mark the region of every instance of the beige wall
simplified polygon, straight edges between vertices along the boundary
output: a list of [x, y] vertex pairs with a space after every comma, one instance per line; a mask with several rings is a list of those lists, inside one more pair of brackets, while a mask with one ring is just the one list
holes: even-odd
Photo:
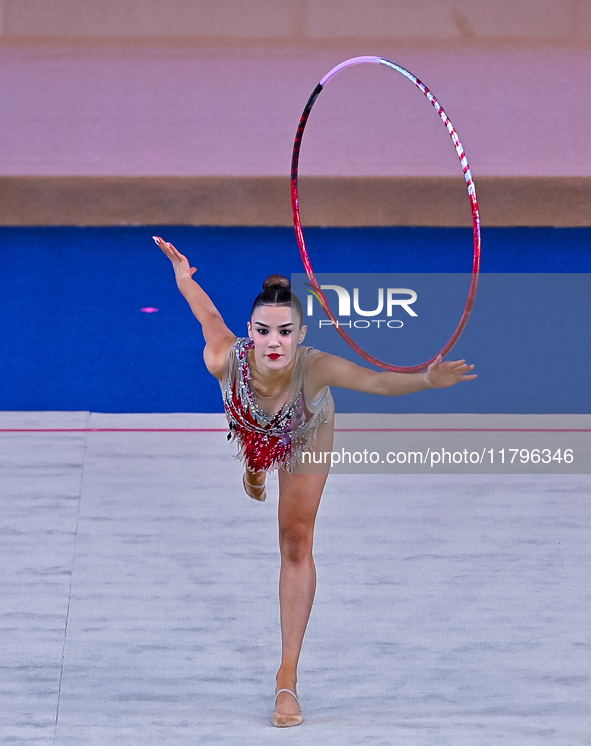
[[66, 37], [159, 37], [259, 41], [278, 40], [309, 41], [353, 39], [381, 39], [426, 41], [443, 40], [464, 40], [579, 41], [591, 41], [591, 0], [90, 0], [0, 0], [0, 36], [9, 37], [35, 36]]
[[[290, 183], [288, 177], [0, 177], [0, 225], [200, 225], [291, 226], [293, 222], [290, 204]], [[463, 180], [451, 177], [350, 178], [346, 177], [307, 177], [300, 180], [300, 197], [302, 218], [305, 225], [334, 226], [471, 226], [470, 205]], [[591, 178], [483, 177], [476, 182], [483, 226], [591, 226]]]

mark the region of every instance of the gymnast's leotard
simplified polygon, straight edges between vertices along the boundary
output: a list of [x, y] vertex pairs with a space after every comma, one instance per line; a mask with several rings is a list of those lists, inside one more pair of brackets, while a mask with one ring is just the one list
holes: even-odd
[[294, 359], [291, 380], [284, 389], [272, 396], [263, 396], [252, 387], [247, 353], [254, 348], [253, 342], [246, 338], [239, 338], [230, 349], [221, 385], [223, 399], [230, 430], [228, 439], [237, 441], [239, 448], [237, 456], [253, 472], [268, 471], [279, 468], [289, 471], [296, 471], [304, 452], [313, 450], [319, 446], [331, 448], [334, 417], [334, 404], [330, 390], [327, 386], [314, 402], [307, 398], [305, 388], [306, 372], [309, 362], [319, 351], [309, 347], [298, 346]]

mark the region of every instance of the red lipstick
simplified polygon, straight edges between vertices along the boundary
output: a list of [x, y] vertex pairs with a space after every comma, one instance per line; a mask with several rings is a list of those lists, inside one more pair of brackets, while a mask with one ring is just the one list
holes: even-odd
[[268, 354], [267, 357], [273, 360], [274, 360], [278, 359], [281, 355], [277, 353], [270, 353], [272, 354]]

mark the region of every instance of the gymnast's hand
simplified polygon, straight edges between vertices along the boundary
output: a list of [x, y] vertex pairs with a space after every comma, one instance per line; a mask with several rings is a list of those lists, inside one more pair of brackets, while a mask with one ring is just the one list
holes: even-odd
[[464, 360], [442, 362], [442, 358], [440, 354], [436, 359], [427, 369], [425, 376], [426, 381], [431, 387], [438, 388], [442, 388], [451, 386], [463, 381], [467, 381], [475, 379], [478, 375], [469, 373], [474, 367], [474, 365], [467, 365]]
[[157, 236], [153, 236], [153, 239], [171, 261], [173, 266], [178, 287], [182, 281], [191, 280], [192, 276], [197, 272], [197, 268], [191, 267], [187, 258], [183, 255], [170, 243]]

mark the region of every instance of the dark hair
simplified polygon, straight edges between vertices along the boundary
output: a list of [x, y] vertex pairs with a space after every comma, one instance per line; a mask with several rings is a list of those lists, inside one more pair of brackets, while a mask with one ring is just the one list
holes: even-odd
[[287, 277], [280, 275], [271, 275], [264, 280], [263, 287], [263, 291], [256, 298], [253, 304], [251, 312], [251, 317], [257, 307], [262, 306], [279, 306], [292, 307], [299, 315], [301, 324], [303, 324], [303, 308], [300, 300], [295, 294], [291, 292], [291, 282]]

